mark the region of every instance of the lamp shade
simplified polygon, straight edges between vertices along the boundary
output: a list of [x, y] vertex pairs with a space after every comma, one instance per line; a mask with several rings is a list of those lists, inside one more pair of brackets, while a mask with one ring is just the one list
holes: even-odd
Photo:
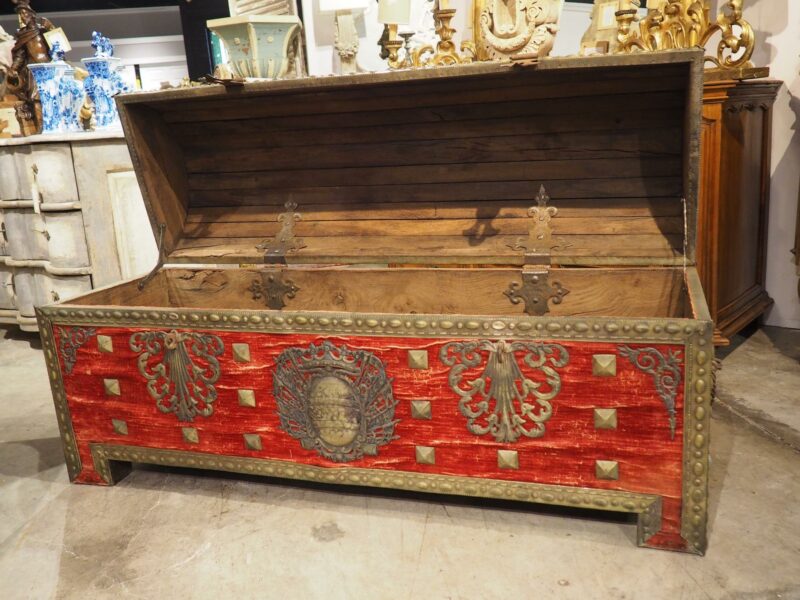
[[370, 0], [319, 0], [319, 13], [333, 13], [337, 11], [344, 11], [348, 10], [355, 11], [365, 10], [369, 5]]
[[383, 23], [390, 24], [407, 24], [410, 22], [411, 6], [411, 0], [379, 0], [379, 7], [378, 20]]

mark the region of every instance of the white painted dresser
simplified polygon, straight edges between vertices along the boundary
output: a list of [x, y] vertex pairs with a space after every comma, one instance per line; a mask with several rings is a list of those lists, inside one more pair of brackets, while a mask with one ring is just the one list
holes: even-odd
[[42, 136], [0, 140], [0, 323], [18, 324], [25, 331], [36, 331], [34, 306], [72, 297], [143, 273], [156, 263], [157, 253], [132, 167], [126, 143], [121, 132], [105, 132]]

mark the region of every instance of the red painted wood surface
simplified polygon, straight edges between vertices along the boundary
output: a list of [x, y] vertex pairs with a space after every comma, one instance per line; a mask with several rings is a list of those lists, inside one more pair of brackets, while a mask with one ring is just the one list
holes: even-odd
[[[96, 333], [112, 337], [114, 353], [99, 353], [95, 337], [80, 348], [72, 372], [63, 377], [83, 468], [77, 482], [102, 484], [93, 467], [88, 443], [103, 443], [204, 452], [219, 455], [277, 459], [333, 468], [346, 466], [466, 476], [658, 494], [663, 498], [663, 530], [649, 541], [652, 546], [683, 548], [680, 529], [683, 418], [683, 385], [675, 401], [678, 421], [674, 440], [670, 435], [668, 415], [651, 375], [644, 373], [619, 354], [617, 344], [555, 341], [569, 350], [569, 364], [559, 369], [562, 391], [552, 400], [553, 412], [543, 437], [498, 444], [491, 435], [478, 436], [470, 433], [458, 408], [459, 397], [448, 387], [448, 368], [439, 361], [439, 349], [450, 340], [408, 338], [332, 337], [209, 331], [223, 340], [225, 351], [219, 358], [221, 375], [215, 385], [218, 395], [211, 417], [198, 416], [190, 424], [158, 410], [137, 367], [137, 355], [129, 346], [131, 334], [142, 329], [102, 328]], [[277, 355], [289, 347], [304, 347], [325, 340], [374, 353], [384, 364], [396, 398], [397, 439], [379, 448], [378, 455], [340, 465], [301, 447], [300, 442], [282, 431], [272, 395], [272, 373]], [[592, 373], [592, 354], [617, 354], [617, 377], [595, 377]], [[617, 430], [595, 430], [593, 408], [617, 408]], [[613, 460], [619, 462], [619, 481], [597, 480], [595, 473], [595, 460]], [[519, 470], [497, 469], [498, 449], [513, 449], [519, 452]], [[411, 419], [410, 401], [424, 399], [432, 402], [432, 420]], [[417, 370], [409, 368], [407, 350], [428, 349], [429, 369]], [[415, 445], [436, 447], [436, 465], [416, 464]], [[232, 343], [249, 343], [251, 363], [234, 362]], [[256, 397], [256, 408], [238, 406], [238, 389], [253, 389]], [[261, 435], [262, 451], [247, 450], [242, 439], [247, 432]], [[684, 370], [683, 345], [630, 344], [678, 353]], [[121, 395], [117, 397], [105, 395], [103, 379], [119, 379]], [[197, 428], [199, 444], [184, 442], [181, 427]], [[127, 421], [128, 436], [114, 433], [111, 418]], [[468, 371], [469, 379], [480, 375], [480, 367]]]

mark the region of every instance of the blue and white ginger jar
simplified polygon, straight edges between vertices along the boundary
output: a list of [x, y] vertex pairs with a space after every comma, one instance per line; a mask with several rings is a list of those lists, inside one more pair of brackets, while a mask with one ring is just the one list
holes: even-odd
[[51, 53], [52, 63], [34, 63], [28, 65], [36, 83], [42, 110], [42, 134], [56, 134], [82, 131], [79, 114], [84, 98], [83, 87], [74, 77], [75, 69], [63, 60], [64, 54], [60, 49], [60, 45], [56, 42]]

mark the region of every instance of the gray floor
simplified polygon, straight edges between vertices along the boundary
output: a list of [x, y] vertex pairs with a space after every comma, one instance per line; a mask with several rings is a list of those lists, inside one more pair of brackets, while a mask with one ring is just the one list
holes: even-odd
[[158, 469], [136, 470], [116, 487], [106, 489], [68, 484], [41, 353], [35, 338], [0, 328], [0, 598], [353, 598], [408, 599], [471, 598], [593, 598], [634, 599], [683, 598], [800, 599], [800, 350], [800, 331], [762, 329], [725, 352], [713, 425], [710, 548], [706, 558], [635, 548], [634, 525], [585, 515], [568, 517], [553, 510], [376, 494], [344, 493], [272, 481]]

